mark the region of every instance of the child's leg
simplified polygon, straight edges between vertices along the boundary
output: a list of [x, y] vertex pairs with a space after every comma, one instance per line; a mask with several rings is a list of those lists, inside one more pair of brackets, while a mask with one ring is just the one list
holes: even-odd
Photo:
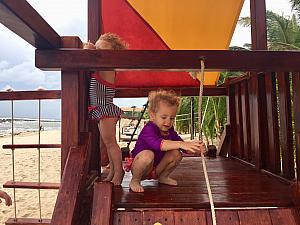
[[[107, 149], [104, 143], [103, 139], [100, 133], [100, 146], [101, 162], [101, 166], [107, 166], [109, 163], [109, 169], [106, 168], [108, 167], [104, 167], [107, 172], [108, 170], [108, 174], [107, 177], [102, 181], [111, 181], [113, 179], [114, 173], [114, 168], [111, 157], [110, 152], [107, 152]], [[102, 164], [103, 160], [103, 157], [107, 157], [107, 159], [105, 159], [107, 162], [108, 163]], [[99, 125], [99, 129], [100, 131], [100, 127]]]
[[[103, 138], [102, 139], [101, 135], [100, 133], [99, 141], [100, 151], [101, 149], [100, 154], [101, 158], [100, 156], [101, 163], [100, 161], [101, 166], [107, 166], [110, 162], [109, 157], [106, 146], [104, 145]], [[100, 127], [98, 124], [99, 129], [100, 131]]]
[[169, 177], [170, 173], [174, 170], [182, 159], [182, 156], [180, 151], [178, 150], [174, 150], [170, 151], [167, 151], [161, 161], [156, 168], [156, 173], [158, 177], [158, 181], [161, 183], [171, 185], [177, 185], [177, 181]]
[[129, 184], [130, 189], [135, 192], [144, 192], [144, 190], [140, 183], [143, 176], [147, 175], [152, 169], [154, 160], [154, 154], [152, 151], [148, 150], [144, 150], [136, 155], [132, 164], [131, 170], [132, 172], [132, 178]]
[[100, 129], [100, 133], [103, 140], [103, 142], [107, 149], [110, 160], [113, 166], [114, 174], [112, 180], [111, 180], [114, 185], [121, 185], [123, 179], [124, 173], [124, 171], [122, 167], [122, 159], [121, 150], [116, 140], [116, 124], [118, 120], [118, 118], [102, 118], [99, 123]]

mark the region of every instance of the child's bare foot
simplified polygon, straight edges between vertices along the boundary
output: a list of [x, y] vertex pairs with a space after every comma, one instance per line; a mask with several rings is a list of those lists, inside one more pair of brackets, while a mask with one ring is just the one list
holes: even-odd
[[107, 176], [103, 181], [109, 182], [112, 181], [112, 180], [114, 176], [114, 171], [111, 169], [110, 168], [108, 175]]
[[136, 180], [132, 179], [129, 184], [130, 189], [134, 192], [144, 192], [144, 190], [142, 186], [141, 185], [139, 180]]
[[123, 178], [125, 173], [122, 169], [122, 171], [118, 172], [115, 171], [115, 172], [112, 179], [111, 178], [111, 182], [115, 185], [113, 186], [118, 186], [122, 184]]
[[158, 181], [160, 182], [158, 183], [166, 184], [172, 186], [176, 186], [178, 185], [176, 180], [173, 179], [169, 177], [159, 177]]

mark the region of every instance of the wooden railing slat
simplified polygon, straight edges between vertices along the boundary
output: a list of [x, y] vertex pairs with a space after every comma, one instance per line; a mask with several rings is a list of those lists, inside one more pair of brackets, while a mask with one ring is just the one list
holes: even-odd
[[61, 148], [61, 144], [15, 144], [13, 145], [9, 144], [7, 145], [2, 145], [3, 149], [19, 149], [36, 148]]
[[34, 189], [59, 189], [60, 185], [59, 183], [55, 183], [41, 182], [42, 183], [34, 182], [17, 182], [9, 181], [4, 184], [3, 185], [4, 188], [11, 188]]
[[243, 127], [242, 114], [241, 99], [241, 95], [240, 84], [238, 83], [234, 85], [235, 91], [235, 104], [236, 122], [237, 144], [236, 149], [237, 147], [237, 156], [241, 158], [244, 158], [243, 133]]
[[22, 91], [4, 92], [0, 91], [0, 100], [27, 100], [50, 99], [60, 99], [61, 97], [61, 91], [59, 90], [44, 90], [42, 91]]
[[39, 220], [41, 219], [33, 218], [17, 218], [17, 220], [13, 219], [15, 218], [12, 218], [8, 219], [5, 223], [5, 225], [50, 225], [51, 221], [50, 219], [42, 219], [42, 221]]
[[293, 102], [294, 122], [295, 134], [296, 152], [296, 161], [297, 175], [298, 173], [297, 179], [299, 182], [300, 178], [300, 72], [296, 73], [294, 73], [292, 77], [293, 95]]
[[248, 161], [250, 160], [251, 156], [251, 144], [250, 139], [251, 141], [250, 132], [250, 118], [251, 116], [249, 110], [249, 101], [248, 86], [248, 82], [245, 80], [241, 82], [241, 107], [242, 113], [243, 133], [243, 148], [244, 150], [243, 155], [245, 160]]
[[234, 86], [232, 85], [230, 85], [227, 90], [228, 94], [227, 95], [227, 119], [229, 122], [231, 134], [231, 147], [228, 152], [229, 156], [236, 156], [237, 154], [237, 133], [236, 124], [235, 99], [235, 93]]
[[266, 74], [265, 77], [266, 102], [265, 106], [267, 111], [267, 124], [266, 128], [268, 129], [268, 148], [265, 148], [266, 153], [267, 151], [266, 157], [268, 157], [268, 168], [264, 168], [276, 174], [279, 174], [281, 169], [280, 160], [280, 153], [279, 138], [278, 115], [277, 109], [276, 86], [276, 80], [275, 75], [276, 74], [272, 73], [270, 74]]
[[289, 77], [287, 73], [278, 73], [277, 76], [278, 82], [279, 102], [279, 106], [280, 128], [279, 126], [280, 132], [281, 141], [280, 143], [282, 151], [282, 168], [283, 176], [287, 178], [287, 179], [291, 179], [295, 177], [294, 168], [293, 143], [293, 139], [291, 109], [290, 84]]

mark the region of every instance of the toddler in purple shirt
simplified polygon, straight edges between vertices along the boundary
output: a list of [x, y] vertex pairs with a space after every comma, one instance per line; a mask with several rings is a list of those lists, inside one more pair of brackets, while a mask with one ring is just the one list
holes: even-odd
[[134, 159], [131, 166], [132, 178], [129, 184], [132, 191], [137, 192], [144, 192], [144, 189], [141, 185], [141, 180], [149, 178], [157, 178], [159, 183], [176, 186], [178, 182], [170, 177], [171, 172], [178, 166], [182, 158], [180, 149], [184, 150], [189, 153], [198, 154], [206, 152], [206, 147], [202, 142], [194, 140], [195, 141], [183, 141], [179, 135], [175, 131], [173, 126], [178, 108], [180, 103], [180, 99], [174, 91], [169, 91], [162, 90], [158, 91], [152, 91], [149, 95], [149, 112], [150, 120], [143, 128], [139, 136], [134, 149], [132, 150], [131, 154]]

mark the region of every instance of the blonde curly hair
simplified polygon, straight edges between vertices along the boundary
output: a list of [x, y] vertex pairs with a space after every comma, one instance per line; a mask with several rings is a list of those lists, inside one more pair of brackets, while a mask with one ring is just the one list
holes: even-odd
[[172, 90], [159, 90], [155, 91], [151, 91], [148, 96], [149, 103], [149, 107], [148, 111], [151, 112], [155, 113], [158, 111], [159, 103], [162, 102], [166, 103], [171, 106], [175, 106], [178, 108], [180, 104], [180, 97]]
[[100, 42], [103, 41], [104, 41], [110, 44], [112, 50], [123, 50], [128, 48], [128, 44], [121, 39], [117, 34], [111, 33], [103, 33], [96, 42], [94, 45], [92, 42], [90, 42], [84, 43], [83, 46], [84, 49], [101, 49], [100, 46]]

